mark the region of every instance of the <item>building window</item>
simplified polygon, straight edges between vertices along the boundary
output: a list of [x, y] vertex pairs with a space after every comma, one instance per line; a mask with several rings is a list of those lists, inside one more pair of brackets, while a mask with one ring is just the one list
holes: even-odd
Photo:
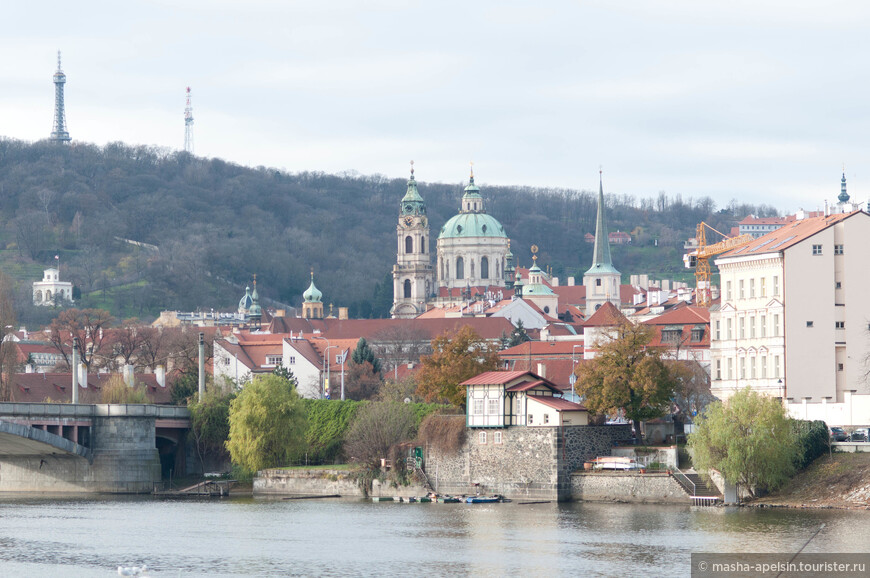
[[779, 378], [780, 376], [780, 358], [777, 354], [777, 356], [774, 356], [774, 378]]
[[458, 257], [456, 261], [456, 279], [464, 279], [464, 261], [462, 257]]
[[738, 283], [739, 283], [739, 299], [743, 300], [745, 295], [744, 292], [744, 280], [740, 279]]
[[493, 440], [494, 444], [501, 445], [503, 442], [503, 435], [501, 431], [496, 431], [493, 436]]
[[761, 359], [761, 378], [763, 379], [767, 377], [767, 356], [762, 356]]
[[407, 279], [404, 281], [403, 288], [403, 294], [405, 299], [411, 298], [411, 294], [412, 290], [411, 281]]
[[739, 333], [739, 339], [744, 339], [745, 337], [745, 318], [742, 317], [738, 319]]
[[762, 277], [759, 282], [760, 282], [760, 295], [762, 298], [766, 297], [766, 278]]
[[489, 262], [487, 257], [482, 257], [481, 262], [480, 270], [482, 279], [489, 279]]
[[420, 251], [421, 255], [426, 253], [426, 241], [425, 236], [421, 236]]
[[717, 359], [716, 362], [716, 367], [715, 378], [716, 380], [720, 380], [722, 379], [721, 372], [721, 359]]
[[544, 414], [543, 417], [543, 422], [544, 424], [548, 424], [549, 422], [549, 414]]
[[278, 355], [267, 355], [266, 358], [266, 365], [279, 365], [281, 364], [282, 356]]
[[773, 333], [774, 337], [779, 337], [780, 333], [779, 320], [779, 314], [774, 314], [773, 319]]
[[778, 276], [773, 276], [773, 295], [778, 297], [779, 293], [779, 280]]
[[721, 338], [721, 322], [720, 320], [716, 320], [715, 327], [715, 338], [718, 342]]
[[739, 373], [740, 379], [745, 379], [746, 377], [746, 358], [740, 358], [738, 359], [739, 365]]
[[843, 255], [843, 244], [835, 244], [834, 247], [834, 254], [837, 255]]
[[844, 329], [845, 322], [843, 321], [836, 321], [835, 324], [835, 329]]
[[843, 371], [844, 369], [844, 364], [842, 363], [838, 363], [837, 366], [837, 371]]
[[405, 253], [410, 255], [413, 251], [413, 240], [411, 236], [407, 236], [405, 240]]
[[749, 329], [750, 339], [754, 339], [755, 337], [755, 317], [750, 315], [749, 320]]
[[229, 366], [230, 364], [230, 358], [228, 357], [223, 357], [222, 359], [224, 367], [225, 366]]
[[603, 281], [599, 278], [596, 278], [596, 286], [599, 287], [601, 286], [602, 282]]
[[760, 335], [762, 338], [766, 337], [766, 315], [761, 315], [760, 318]]
[[484, 415], [484, 399], [473, 399], [473, 415]]
[[814, 323], [813, 321], [807, 321], [806, 323], [806, 327], [810, 328], [813, 327]]
[[704, 327], [696, 327], [692, 329], [691, 336], [691, 340], [696, 343], [702, 341], [704, 333]]
[[480, 431], [478, 435], [478, 440], [480, 445], [486, 445], [487, 443], [487, 432], [485, 431]]
[[754, 299], [755, 295], [755, 280], [754, 278], [749, 280], [749, 297]]
[[817, 256], [822, 255], [822, 245], [820, 244], [815, 244], [813, 245], [812, 246], [812, 255]]
[[681, 339], [681, 335], [682, 331], [680, 327], [674, 328], [669, 328], [665, 327], [667, 328], [662, 329], [662, 343], [679, 343]]
[[733, 358], [728, 358], [727, 363], [727, 375], [729, 380], [733, 378]]
[[288, 365], [294, 365], [295, 363], [295, 358], [296, 357], [292, 356], [288, 358]]
[[726, 329], [727, 339], [730, 340], [732, 339], [732, 319], [727, 319], [726, 322]]
[[755, 380], [756, 376], [756, 361], [755, 357], [751, 357], [749, 360], [750, 368], [750, 378]]
[[729, 279], [727, 282], [726, 280], [726, 300], [731, 302], [732, 298], [732, 283]]
[[528, 425], [532, 425], [533, 423], [533, 414], [528, 414], [527, 417], [527, 423]]
[[842, 283], [838, 281], [836, 282], [835, 283], [835, 289], [841, 289], [842, 287]]
[[499, 406], [499, 399], [487, 399], [487, 414], [492, 415], [500, 415]]

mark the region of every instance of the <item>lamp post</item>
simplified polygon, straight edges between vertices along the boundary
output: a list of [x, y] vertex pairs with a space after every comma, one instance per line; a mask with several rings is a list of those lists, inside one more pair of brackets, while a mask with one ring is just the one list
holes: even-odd
[[346, 359], [348, 354], [348, 350], [345, 350], [341, 356], [341, 401], [345, 401], [345, 389], [344, 385], [345, 365]]
[[576, 377], [575, 371], [576, 367], [576, 363], [575, 354], [576, 348], [581, 347], [582, 349], [583, 345], [581, 344], [576, 344], [572, 346], [572, 371], [570, 381], [572, 387], [572, 391], [573, 401], [577, 402], [576, 387], [575, 389]]
[[[326, 375], [326, 379], [325, 384], [328, 388], [330, 374], [329, 353], [328, 355], [329, 349], [333, 347], [330, 344], [328, 339], [322, 336], [314, 336], [315, 339], [324, 339], [327, 343], [327, 347], [324, 353], [323, 362]], [[324, 392], [325, 388], [322, 381], [320, 396], [321, 400], [324, 396]]]

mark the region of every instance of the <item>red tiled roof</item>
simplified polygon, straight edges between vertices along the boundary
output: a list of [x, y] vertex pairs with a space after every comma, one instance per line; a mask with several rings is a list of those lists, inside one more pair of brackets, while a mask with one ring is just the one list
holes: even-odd
[[754, 240], [748, 244], [730, 251], [720, 256], [716, 260], [734, 257], [741, 257], [772, 253], [781, 253], [790, 247], [801, 242], [827, 228], [858, 214], [868, 216], [860, 210], [849, 213], [839, 213], [826, 216], [814, 217], [797, 220], [791, 223]]
[[456, 331], [465, 326], [471, 326], [484, 340], [499, 339], [503, 333], [508, 334], [513, 330], [513, 326], [508, 319], [500, 317], [476, 317], [419, 319], [355, 319], [351, 320], [329, 319], [312, 319], [275, 317], [270, 328], [272, 332], [286, 335], [291, 332], [297, 333], [313, 334], [315, 330], [320, 330], [320, 335], [329, 339], [348, 339], [364, 337], [370, 341], [377, 341], [379, 334], [387, 333], [395, 329], [407, 331], [411, 334], [418, 335], [420, 339], [431, 340], [448, 331]]
[[582, 355], [582, 347], [583, 343], [580, 339], [573, 341], [530, 341], [502, 350], [499, 354], [502, 358], [519, 356], [524, 357], [532, 356], [536, 358], [542, 356], [571, 356], [576, 344]]
[[537, 387], [541, 387], [542, 386], [556, 393], [561, 393], [561, 390], [547, 380], [540, 379], [534, 381], [524, 382], [517, 384], [506, 389], [505, 391], [516, 392], [521, 392], [528, 391]]
[[[13, 375], [11, 391], [13, 401], [24, 402], [42, 403], [49, 399], [55, 402], [69, 403], [72, 397], [71, 393], [72, 377], [71, 373], [26, 373]], [[79, 403], [101, 403], [102, 388], [107, 384], [110, 378], [119, 374], [92, 374], [87, 375], [88, 388], [79, 385]], [[161, 387], [158, 383], [154, 374], [135, 374], [134, 379], [136, 384], [145, 386], [147, 395], [153, 404], [169, 404], [171, 397], [170, 386]]]
[[558, 411], [589, 411], [583, 405], [567, 400], [560, 398], [548, 396], [528, 396], [527, 399], [546, 405], [555, 409]]
[[619, 325], [628, 321], [626, 318], [610, 301], [606, 302], [586, 320], [581, 324], [585, 327], [610, 327]]
[[652, 319], [642, 322], [648, 325], [667, 325], [690, 324], [709, 324], [710, 320], [709, 308], [687, 305], [684, 306], [676, 306], [662, 314]]
[[526, 375], [532, 375], [537, 378], [537, 376], [527, 371], [488, 371], [480, 374], [460, 384], [461, 386], [474, 385], [503, 385], [508, 383], [513, 380]]

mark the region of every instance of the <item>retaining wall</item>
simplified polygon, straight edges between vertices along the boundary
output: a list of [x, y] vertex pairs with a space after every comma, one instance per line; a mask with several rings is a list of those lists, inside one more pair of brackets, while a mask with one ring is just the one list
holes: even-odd
[[253, 495], [321, 495], [364, 496], [363, 492], [348, 470], [306, 469], [283, 470], [279, 469], [269, 469], [258, 472], [253, 482]]
[[594, 473], [576, 473], [571, 476], [571, 499], [578, 501], [597, 501], [643, 503], [668, 503], [691, 504], [691, 499], [676, 480], [666, 473], [657, 474], [619, 473], [598, 472]]

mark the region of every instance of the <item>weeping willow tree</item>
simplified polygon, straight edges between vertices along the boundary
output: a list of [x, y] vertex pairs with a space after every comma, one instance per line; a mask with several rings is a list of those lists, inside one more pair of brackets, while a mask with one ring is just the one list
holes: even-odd
[[725, 402], [713, 402], [695, 421], [695, 432], [689, 436], [688, 444], [694, 450], [693, 463], [698, 470], [716, 469], [730, 482], [742, 488], [754, 497], [761, 491], [771, 491], [777, 489], [794, 474], [798, 453], [798, 438], [794, 435], [792, 422], [780, 400], [766, 396], [747, 388], [736, 393]]

